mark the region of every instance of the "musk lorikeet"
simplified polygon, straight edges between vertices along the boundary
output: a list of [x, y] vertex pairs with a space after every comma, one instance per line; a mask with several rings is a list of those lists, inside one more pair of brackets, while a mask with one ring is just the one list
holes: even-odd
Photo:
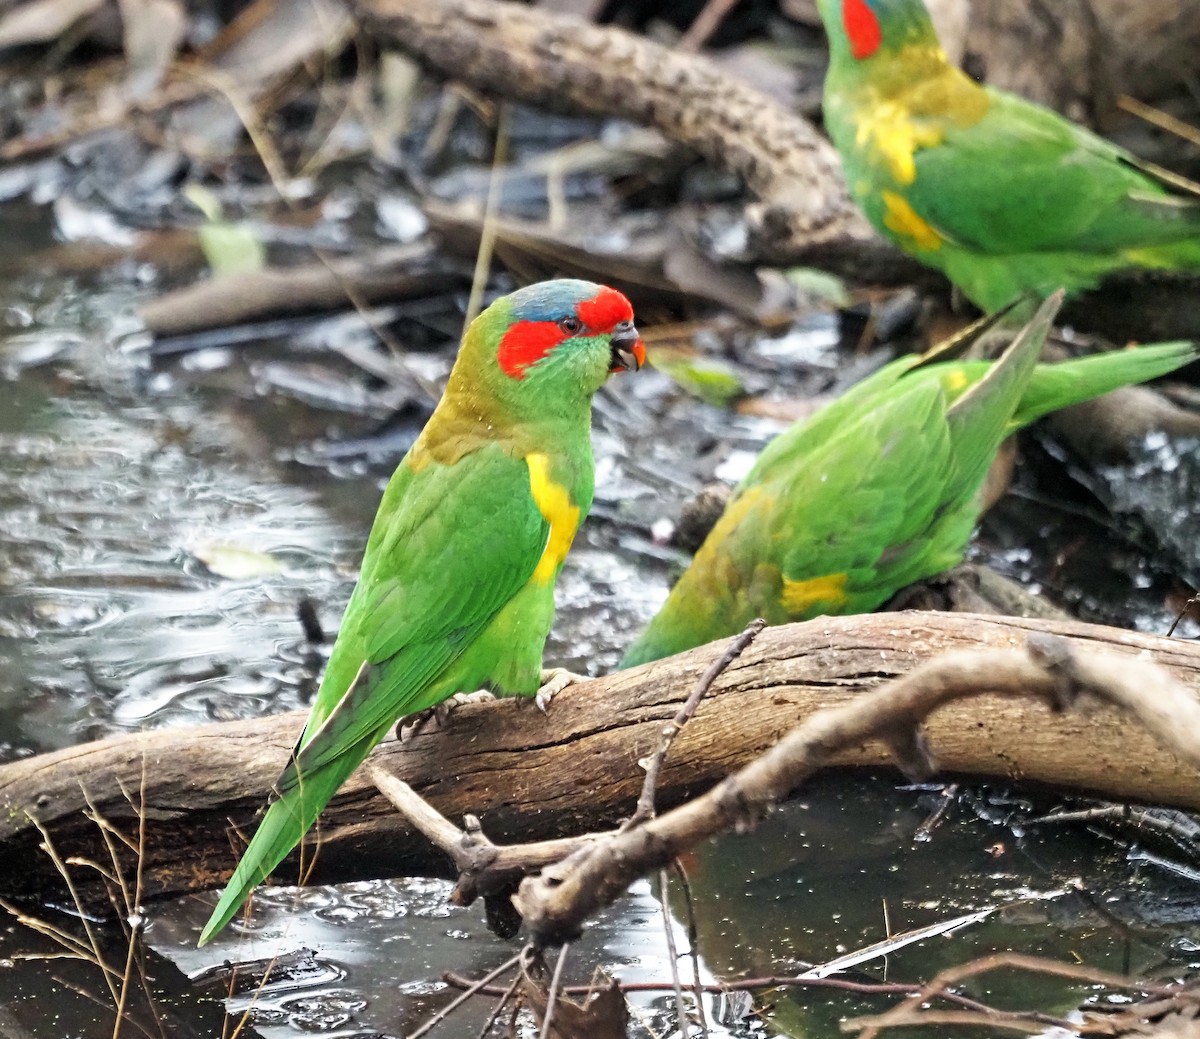
[[959, 564], [980, 511], [980, 490], [999, 446], [1006, 435], [1052, 411], [1166, 373], [1200, 356], [1196, 343], [1167, 343], [1115, 351], [1054, 364], [1037, 364], [1039, 352], [1062, 295], [1054, 295], [997, 361], [943, 361], [944, 349], [891, 362], [804, 421], [790, 427], [766, 447], [662, 607], [622, 659], [623, 668], [658, 659], [737, 632], [758, 615], [775, 624], [821, 615], [870, 612], [908, 584]]
[[922, 0], [817, 0], [829, 40], [830, 62], [824, 93], [824, 123], [840, 153], [851, 192], [877, 230], [923, 262], [942, 271], [970, 300], [990, 312], [1030, 290], [1043, 297], [1062, 286], [1070, 293], [1094, 285], [1108, 273], [1126, 268], [1200, 269], [1200, 192], [1178, 177], [1139, 161], [1135, 156], [1045, 108], [977, 83], [947, 61]]
[[488, 687], [499, 695], [532, 695], [538, 688], [544, 644], [554, 615], [554, 583], [579, 525], [591, 506], [595, 478], [589, 425], [593, 397], [611, 372], [640, 367], [646, 357], [627, 298], [612, 288], [574, 279], [532, 284], [494, 302], [468, 327], [443, 396], [421, 434], [395, 471], [384, 493], [366, 547], [361, 569], [311, 712], [273, 792], [273, 800], [199, 939], [202, 946], [226, 925], [252, 891], [300, 841], [337, 789], [401, 717], [429, 708], [462, 691]]

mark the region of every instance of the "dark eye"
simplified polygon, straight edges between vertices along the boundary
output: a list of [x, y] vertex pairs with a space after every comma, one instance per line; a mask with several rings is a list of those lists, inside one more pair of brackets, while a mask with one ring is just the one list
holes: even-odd
[[569, 335], [574, 335], [580, 331], [583, 326], [581, 321], [576, 316], [570, 316], [562, 318], [558, 322], [558, 327], [565, 333]]

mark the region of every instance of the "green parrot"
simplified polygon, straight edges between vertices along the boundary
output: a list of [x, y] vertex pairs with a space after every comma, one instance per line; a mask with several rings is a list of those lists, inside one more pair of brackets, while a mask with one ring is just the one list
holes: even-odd
[[1112, 271], [1131, 268], [1200, 269], [1200, 190], [1044, 108], [999, 90], [979, 85], [947, 61], [922, 0], [817, 0], [829, 40], [830, 62], [824, 93], [824, 123], [840, 153], [851, 192], [877, 230], [919, 260], [942, 271], [979, 308], [991, 312], [1029, 290], [1043, 297], [1062, 286], [1070, 293], [1092, 286]]
[[579, 525], [591, 506], [595, 474], [589, 428], [592, 398], [611, 372], [640, 368], [646, 357], [627, 298], [611, 288], [573, 279], [534, 284], [495, 301], [468, 327], [441, 401], [389, 481], [368, 538], [359, 579], [348, 604], [319, 691], [290, 759], [274, 786], [272, 802], [199, 939], [203, 946], [227, 924], [249, 895], [302, 839], [337, 789], [401, 718], [440, 703], [456, 693], [486, 687], [501, 695], [532, 695], [538, 690], [544, 644], [553, 618], [555, 581]]
[[1110, 352], [1054, 364], [1038, 364], [1038, 355], [1062, 294], [1054, 294], [997, 361], [945, 361], [946, 348], [893, 361], [802, 422], [792, 426], [766, 446], [663, 606], [625, 655], [621, 667], [649, 662], [737, 632], [759, 615], [774, 625], [821, 615], [871, 612], [908, 584], [959, 564], [980, 513], [980, 490], [1000, 444], [1007, 435], [1047, 413], [1123, 386], [1160, 376], [1200, 356], [1196, 343], [1166, 343]]

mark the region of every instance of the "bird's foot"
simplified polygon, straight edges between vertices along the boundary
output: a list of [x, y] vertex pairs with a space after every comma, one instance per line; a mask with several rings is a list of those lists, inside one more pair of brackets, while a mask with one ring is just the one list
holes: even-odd
[[535, 702], [541, 713], [547, 713], [552, 698], [570, 685], [593, 680], [588, 676], [574, 673], [564, 668], [542, 669], [540, 676], [540, 686], [535, 695]]
[[495, 696], [490, 691], [481, 689], [470, 693], [457, 693], [434, 706], [413, 715], [406, 716], [397, 723], [396, 736], [403, 743], [408, 741], [431, 721], [435, 720], [439, 728], [444, 728], [451, 713], [458, 707], [464, 704], [484, 702], [494, 700]]

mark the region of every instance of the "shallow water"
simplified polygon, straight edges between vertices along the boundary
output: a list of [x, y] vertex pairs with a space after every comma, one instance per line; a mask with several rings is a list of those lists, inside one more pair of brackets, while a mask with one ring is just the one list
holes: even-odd
[[[357, 558], [386, 475], [420, 422], [411, 415], [376, 436], [386, 393], [321, 346], [356, 332], [342, 319], [310, 323], [305, 335], [152, 360], [137, 336], [130, 310], [149, 286], [131, 271], [83, 283], [31, 272], [0, 285], [0, 313], [13, 331], [0, 350], [0, 624], [0, 761], [129, 730], [251, 716], [308, 704], [324, 652], [305, 641], [296, 610], [307, 599], [331, 633], [352, 586]], [[954, 938], [934, 938], [863, 969], [866, 975], [916, 978], [989, 949], [1012, 947], [1114, 967], [1178, 966], [1198, 949], [1194, 892], [1148, 858], [1084, 833], [1027, 834], [983, 794], [961, 802], [929, 842], [913, 840], [930, 807], [927, 791], [896, 791], [891, 781], [830, 776], [749, 837], [729, 837], [689, 859], [706, 980], [792, 971], [901, 930], [981, 909], [1006, 907]], [[209, 950], [193, 948], [212, 894], [148, 910], [147, 943], [188, 975], [199, 975], [228, 957], [249, 958], [305, 946], [316, 950], [292, 976], [226, 1005], [268, 1037], [401, 1035], [450, 998], [441, 971], [484, 973], [516, 948], [485, 933], [480, 909], [452, 909], [442, 882], [402, 879], [301, 892], [263, 891], [252, 937], [234, 928]], [[616, 379], [596, 407], [597, 502], [563, 572], [548, 662], [596, 673], [607, 670], [664, 596], [680, 555], [654, 542], [648, 531], [716, 470], [731, 479], [778, 425], [699, 404], [677, 392], [660, 372]], [[1170, 560], [1097, 525], [1083, 551], [1078, 517], [1040, 499], [1043, 481], [1033, 471], [985, 527], [977, 553], [1103, 618], [1161, 631], [1169, 621]], [[109, 1035], [111, 1022], [95, 969], [9, 959], [39, 943], [16, 925], [0, 926], [0, 999], [30, 1036]], [[661, 981], [668, 975], [661, 906], [644, 882], [593, 926], [571, 953], [571, 980], [585, 981], [599, 965], [627, 980]], [[839, 1015], [880, 1009], [883, 1004], [797, 989], [775, 1001], [772, 1020], [785, 1029], [830, 1034]], [[159, 997], [198, 1034], [211, 1034], [222, 1007], [218, 991], [193, 987], [164, 961], [154, 968]], [[829, 354], [805, 340], [804, 360], [790, 359], [775, 379], [780, 392], [829, 387]], [[1084, 992], [1057, 984], [1050, 989], [984, 987], [991, 996], [1074, 1006]], [[709, 996], [708, 1009], [728, 1016], [712, 1035], [755, 1035], [763, 1022], [736, 1015], [737, 999]], [[45, 218], [18, 208], [0, 220], [33, 248], [51, 241]], [[651, 1035], [669, 1031], [674, 998], [664, 992], [634, 999]], [[435, 1035], [473, 1037], [490, 1009], [478, 1000]], [[447, 369], [447, 351], [414, 360], [434, 380]], [[1097, 544], [1116, 566], [1094, 566]], [[1068, 890], [1078, 875], [1092, 901]], [[827, 338], [830, 318], [813, 318]]]

